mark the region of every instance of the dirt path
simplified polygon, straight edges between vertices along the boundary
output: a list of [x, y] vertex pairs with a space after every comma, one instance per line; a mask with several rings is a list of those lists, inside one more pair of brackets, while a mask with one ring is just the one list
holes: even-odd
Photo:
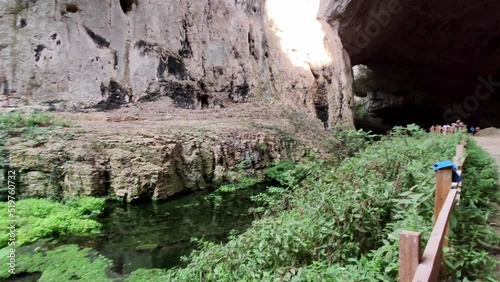
[[496, 134], [494, 135], [478, 136], [474, 137], [474, 138], [478, 144], [479, 145], [487, 151], [496, 161], [497, 165], [499, 165], [500, 167], [500, 134]]
[[[497, 134], [482, 136], [478, 136], [474, 137], [477, 143], [491, 155], [495, 160], [500, 170], [500, 134], [496, 133]], [[491, 219], [491, 221], [494, 225], [495, 231], [496, 229], [497, 234], [500, 234], [500, 199], [493, 199], [492, 205], [495, 211], [495, 215]], [[495, 271], [497, 277], [500, 282], [500, 265], [498, 265]], [[500, 254], [496, 254], [494, 257], [500, 262]], [[500, 185], [496, 187], [500, 190]]]

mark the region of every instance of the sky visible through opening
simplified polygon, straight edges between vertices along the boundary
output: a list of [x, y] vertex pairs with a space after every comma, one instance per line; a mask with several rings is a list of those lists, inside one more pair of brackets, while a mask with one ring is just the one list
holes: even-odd
[[294, 65], [309, 69], [308, 64], [315, 65], [327, 65], [331, 63], [332, 59], [324, 44], [324, 39], [325, 35], [321, 23], [317, 20], [317, 16], [320, 0], [268, 0], [266, 6], [268, 15], [272, 23], [272, 28], [281, 40], [281, 45], [282, 51], [286, 53]]

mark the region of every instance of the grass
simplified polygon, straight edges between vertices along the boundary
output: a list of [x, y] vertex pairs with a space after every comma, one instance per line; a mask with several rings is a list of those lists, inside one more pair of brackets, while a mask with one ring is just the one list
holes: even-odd
[[[98, 214], [104, 209], [104, 199], [91, 198], [83, 198], [76, 200], [67, 202], [63, 204], [55, 201], [43, 199], [24, 199], [15, 202], [14, 210], [17, 230], [16, 245], [19, 246], [44, 238], [67, 234], [94, 234], [99, 232], [101, 227], [99, 223], [91, 218], [93, 215]], [[11, 209], [5, 201], [0, 204], [0, 226], [9, 226], [11, 222], [9, 222], [9, 209]], [[4, 228], [4, 232], [0, 235], [0, 248], [7, 246], [9, 237], [9, 231]]]
[[13, 112], [4, 113], [0, 114], [0, 129], [5, 130], [19, 128], [39, 127], [58, 126], [65, 127], [70, 126], [70, 122], [63, 119], [59, 119], [52, 114], [43, 112], [39, 112], [23, 113], [19, 111], [11, 111]]
[[[110, 281], [106, 275], [105, 269], [111, 266], [111, 261], [100, 255], [90, 249], [81, 249], [76, 245], [65, 245], [49, 251], [38, 252], [33, 254], [20, 254], [16, 259], [16, 273], [30, 273], [43, 272], [38, 282], [51, 281], [68, 281], [77, 280], [83, 282], [93, 282]], [[0, 278], [5, 278], [9, 277], [7, 264], [6, 249], [0, 250], [1, 255], [0, 262], [3, 266], [0, 270]], [[64, 267], [64, 271], [60, 270]]]
[[[69, 120], [57, 118], [55, 115], [49, 113], [36, 111], [29, 113], [24, 113], [20, 111], [12, 111], [7, 113], [0, 113], [0, 164], [5, 163], [3, 151], [5, 142], [10, 136], [19, 135], [26, 140], [36, 140], [42, 137], [48, 136], [55, 127], [68, 127], [73, 125]], [[74, 135], [69, 138], [74, 139]]]
[[257, 177], [250, 177], [242, 174], [237, 177], [237, 179], [228, 184], [220, 186], [217, 190], [217, 192], [224, 193], [230, 193], [234, 192], [238, 190], [247, 189], [252, 187], [262, 182], [262, 179]]
[[454, 209], [454, 215], [451, 222], [452, 235], [450, 239], [451, 248], [447, 249], [446, 257], [450, 257], [447, 262], [448, 272], [452, 274], [460, 281], [475, 279], [485, 281], [497, 281], [491, 274], [497, 262], [493, 261], [489, 255], [487, 250], [493, 249], [500, 244], [500, 238], [488, 224], [488, 219], [492, 215], [491, 208], [489, 204], [491, 199], [498, 199], [500, 195], [495, 188], [498, 181], [498, 172], [493, 160], [489, 156], [483, 149], [479, 147], [473, 139], [469, 138], [467, 142], [467, 157], [464, 164], [462, 197], [461, 205]]
[[232, 193], [236, 191], [250, 188], [262, 182], [264, 178], [253, 175], [249, 175], [247, 170], [251, 167], [251, 163], [250, 159], [246, 159], [234, 165], [234, 169], [227, 172], [228, 183], [221, 186], [216, 190], [216, 193]]

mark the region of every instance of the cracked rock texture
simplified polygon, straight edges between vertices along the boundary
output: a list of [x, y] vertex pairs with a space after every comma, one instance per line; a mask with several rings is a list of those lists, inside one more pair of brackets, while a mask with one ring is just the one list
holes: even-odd
[[[298, 140], [280, 131], [247, 128], [245, 132], [235, 129], [226, 129], [222, 132], [155, 131], [114, 132], [77, 129], [59, 129], [48, 134], [37, 133], [28, 137], [21, 134], [6, 141], [4, 154], [11, 170], [15, 169], [18, 174], [16, 181], [20, 197], [46, 197], [59, 199], [64, 198], [68, 199], [81, 196], [116, 196], [130, 202], [139, 200], [166, 199], [179, 192], [202, 190], [228, 180], [227, 171], [246, 160], [246, 171], [257, 171], [265, 168], [268, 164], [282, 160], [298, 160], [306, 154], [306, 147]], [[5, 179], [1, 179], [7, 173], [5, 166], [0, 178], [0, 182], [4, 183]]]
[[[281, 99], [284, 105], [302, 108], [317, 115], [327, 128], [336, 123], [352, 124], [351, 110], [353, 98], [349, 59], [344, 51], [336, 30], [318, 17], [324, 26], [326, 48], [332, 58], [332, 63], [325, 65], [310, 64], [306, 68], [293, 65], [280, 45], [279, 29], [267, 13], [266, 0], [179, 0], [169, 1], [147, 0], [75, 0], [71, 1], [63, 0], [11, 0], [0, 2], [0, 82], [9, 105], [25, 103], [46, 106], [59, 110], [78, 110], [92, 108], [103, 110], [117, 109], [126, 104], [150, 101], [166, 96], [172, 99], [175, 107], [194, 110], [205, 108], [228, 107], [236, 103]], [[288, 5], [283, 1], [283, 10]]]

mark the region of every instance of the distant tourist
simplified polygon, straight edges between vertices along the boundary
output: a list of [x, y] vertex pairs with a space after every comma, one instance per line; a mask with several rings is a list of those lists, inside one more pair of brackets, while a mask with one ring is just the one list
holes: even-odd
[[476, 130], [475, 132], [476, 128], [473, 126], [472, 125], [469, 129], [469, 131], [471, 134], [475, 134]]

